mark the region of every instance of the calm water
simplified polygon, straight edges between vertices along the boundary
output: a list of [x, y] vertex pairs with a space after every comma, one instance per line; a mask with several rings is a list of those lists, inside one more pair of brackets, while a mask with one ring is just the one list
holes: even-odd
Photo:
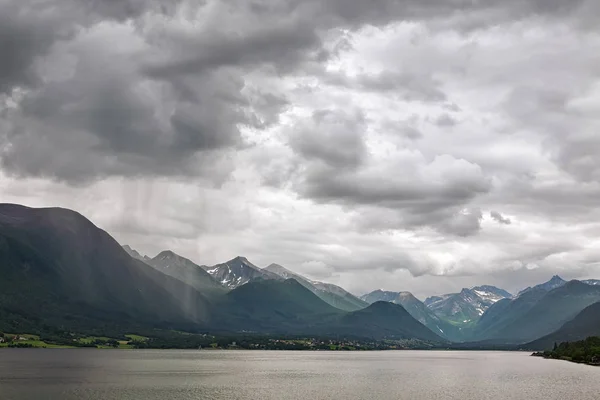
[[471, 400], [498, 399], [541, 400], [557, 399], [600, 400], [600, 368], [535, 358], [523, 353], [487, 352], [438, 352], [400, 351], [352, 353], [326, 352], [188, 351], [51, 350], [5, 349], [0, 351], [0, 399], [88, 400], [137, 399], [149, 400], [190, 399], [401, 399], [450, 399]]

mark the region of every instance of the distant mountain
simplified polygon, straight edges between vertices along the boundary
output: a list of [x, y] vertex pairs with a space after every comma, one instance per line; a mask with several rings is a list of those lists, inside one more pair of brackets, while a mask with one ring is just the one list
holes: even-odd
[[562, 286], [566, 284], [567, 282], [557, 275], [555, 275], [548, 281], [544, 283], [531, 287], [524, 289], [516, 295], [519, 296], [528, 291], [533, 289], [537, 289], [542, 290], [547, 292]]
[[128, 245], [124, 245], [123, 248], [128, 254], [134, 258], [142, 261], [163, 273], [179, 280], [191, 286], [207, 297], [224, 293], [228, 290], [218, 282], [201, 267], [190, 260], [179, 255], [169, 250], [163, 251], [153, 258], [143, 255]]
[[140, 253], [132, 248], [128, 245], [123, 245], [122, 248], [133, 258], [137, 259], [141, 261], [148, 262], [152, 259], [151, 258], [145, 255], [140, 254]]
[[222, 285], [230, 289], [235, 289], [247, 283], [252, 280], [259, 279], [268, 279], [281, 280], [282, 278], [278, 275], [268, 271], [263, 270], [253, 264], [244, 257], [239, 256], [225, 263], [212, 266], [202, 266], [209, 275]]
[[505, 290], [492, 286], [476, 286], [470, 289], [463, 289], [460, 293], [456, 293], [430, 297], [425, 300], [424, 304], [439, 317], [456, 325], [471, 325], [478, 321], [487, 309], [495, 303], [512, 295]]
[[592, 279], [588, 279], [590, 280], [583, 280], [582, 282], [586, 284], [596, 286], [596, 285], [600, 285], [600, 280]]
[[355, 311], [366, 307], [368, 304], [340, 287], [336, 285], [310, 280], [283, 267], [277, 264], [272, 264], [262, 270], [273, 273], [285, 279], [293, 278], [320, 298], [327, 303], [337, 308], [347, 311]]
[[217, 294], [224, 294], [228, 289], [218, 282], [202, 268], [188, 259], [178, 255], [170, 250], [162, 251], [162, 252], [147, 262], [152, 266], [164, 273], [190, 285], [201, 293], [210, 296]]
[[416, 339], [429, 342], [439, 343], [444, 342], [444, 340], [411, 316], [402, 306], [388, 302], [381, 301], [374, 303], [366, 308], [345, 314], [317, 329], [319, 331], [329, 335], [335, 334], [350, 337], [366, 337], [378, 339]]
[[581, 340], [591, 336], [600, 336], [600, 301], [587, 307], [571, 320], [566, 323], [556, 331], [552, 333], [522, 346], [525, 348], [535, 350], [550, 350], [555, 343], [569, 342]]
[[[332, 306], [294, 279], [285, 280], [277, 274], [261, 270], [242, 257], [204, 270], [192, 262], [170, 251], [165, 251], [150, 260], [129, 247], [121, 247], [110, 235], [76, 212], [59, 208], [35, 209], [9, 204], [0, 204], [0, 330], [9, 332], [46, 333], [58, 330], [85, 333], [152, 331], [156, 328], [167, 331], [174, 330], [189, 332], [283, 334], [308, 337], [337, 337], [406, 339], [409, 346], [444, 341], [411, 316], [402, 306], [378, 303], [351, 313]], [[316, 288], [337, 296], [348, 293], [332, 285], [313, 283]], [[220, 282], [228, 286], [239, 286], [230, 291], [220, 287]]]
[[221, 313], [215, 314], [212, 324], [220, 330], [250, 333], [282, 334], [336, 337], [410, 339], [439, 343], [445, 341], [414, 319], [403, 307], [397, 305], [378, 303], [354, 312], [345, 312], [328, 304], [293, 278], [284, 281], [268, 280], [254, 280], [229, 292], [217, 306]]
[[371, 304], [380, 301], [389, 302], [403, 306], [411, 315], [414, 318], [438, 335], [444, 338], [454, 341], [458, 341], [462, 340], [463, 336], [459, 328], [441, 319], [422, 302], [415, 297], [409, 292], [396, 292], [377, 290], [362, 296], [361, 299]]
[[[316, 281], [311, 281], [312, 284], [319, 290], [323, 292], [328, 293], [334, 297], [330, 300], [334, 306], [343, 309], [347, 311], [355, 311], [364, 308], [369, 305], [356, 296], [347, 291], [341, 287], [336, 285], [324, 282]], [[339, 302], [338, 298], [343, 299]]]
[[56, 208], [35, 209], [13, 204], [0, 204], [0, 328], [20, 332], [47, 326], [76, 327], [80, 329], [96, 327], [142, 325], [178, 329], [196, 327], [205, 321], [209, 312], [207, 299], [191, 287], [171, 277], [162, 274], [146, 264], [129, 256], [113, 238], [81, 215], [71, 210]]
[[[571, 281], [548, 292], [544, 289], [548, 286], [536, 287], [523, 293], [509, 303], [501, 304], [502, 310], [491, 310], [494, 314], [481, 319], [476, 329], [478, 339], [501, 339], [507, 342], [518, 343], [528, 342], [554, 332], [588, 306], [600, 301], [600, 286], [588, 285], [578, 281]], [[477, 329], [482, 322], [488, 324], [483, 331]]]
[[219, 312], [215, 314], [212, 324], [219, 329], [230, 331], [281, 334], [290, 334], [308, 330], [311, 326], [325, 318], [345, 313], [343, 311], [329, 305], [294, 279], [286, 280], [253, 280], [233, 290], [226, 295], [217, 306]]
[[514, 299], [504, 299], [497, 302], [486, 310], [475, 326], [471, 334], [473, 340], [483, 340], [497, 338], [496, 333], [501, 330], [506, 326], [510, 325], [521, 318], [529, 312], [541, 298], [547, 294], [547, 291], [542, 288], [534, 288], [524, 292]]

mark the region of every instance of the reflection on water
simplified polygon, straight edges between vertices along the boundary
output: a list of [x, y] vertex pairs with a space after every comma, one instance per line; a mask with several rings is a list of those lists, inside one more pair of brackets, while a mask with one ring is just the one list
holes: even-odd
[[453, 399], [468, 400], [497, 399], [542, 400], [557, 399], [600, 400], [600, 368], [530, 357], [527, 353], [481, 352], [396, 351], [380, 352], [277, 352], [255, 351], [158, 351], [5, 349], [0, 351], [0, 400], [61, 399], [103, 400], [122, 399], [164, 400], [197, 399], [231, 400], [244, 399]]

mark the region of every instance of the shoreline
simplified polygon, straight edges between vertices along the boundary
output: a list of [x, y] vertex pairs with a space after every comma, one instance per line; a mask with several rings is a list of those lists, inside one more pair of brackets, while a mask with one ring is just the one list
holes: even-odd
[[596, 362], [590, 362], [574, 360], [572, 358], [568, 357], [554, 357], [543, 352], [535, 352], [531, 354], [532, 355], [530, 356], [543, 358], [549, 360], [565, 361], [573, 363], [591, 366], [596, 367], [600, 367], [600, 361]]

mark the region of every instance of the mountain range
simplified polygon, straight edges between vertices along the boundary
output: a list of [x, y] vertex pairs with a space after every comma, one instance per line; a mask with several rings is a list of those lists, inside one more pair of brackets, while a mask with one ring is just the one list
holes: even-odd
[[216, 265], [211, 267], [203, 266], [205, 271], [222, 285], [230, 289], [234, 289], [243, 285], [254, 279], [271, 279], [280, 280], [279, 276], [268, 271], [261, 269], [250, 262], [244, 257], [239, 257], [239, 256], [225, 263]]
[[122, 248], [134, 258], [140, 260], [159, 271], [191, 286], [201, 293], [224, 293], [228, 290], [213, 278], [212, 276], [199, 266], [188, 259], [178, 255], [169, 250], [162, 251], [152, 259], [147, 256], [143, 256], [138, 252], [127, 245]]
[[585, 339], [592, 336], [600, 336], [600, 301], [587, 307], [577, 314], [574, 318], [567, 322], [557, 330], [549, 334], [524, 345], [525, 348], [536, 350], [543, 350], [552, 348], [555, 343], [571, 342]]
[[[401, 306], [376, 303], [355, 311], [348, 311], [332, 306], [294, 279], [286, 279], [272, 272], [260, 270], [241, 257], [214, 267], [202, 267], [167, 250], [150, 259], [118, 244], [112, 237], [81, 215], [70, 210], [55, 208], [34, 209], [14, 204], [0, 204], [0, 331], [37, 332], [48, 329], [68, 329], [82, 331], [109, 327], [125, 331], [142, 328], [202, 332], [302, 335], [330, 335], [385, 339], [406, 339], [442, 343], [442, 339], [414, 319]], [[231, 285], [242, 280], [235, 273], [250, 273], [245, 284]], [[321, 291], [331, 287], [319, 285]]]
[[370, 304], [362, 300], [336, 285], [310, 280], [283, 267], [277, 264], [270, 264], [264, 270], [275, 274], [285, 279], [294, 279], [324, 301], [334, 307], [348, 311], [355, 311], [364, 308]]
[[486, 285], [470, 288], [463, 288], [460, 293], [455, 293], [430, 297], [425, 300], [424, 304], [437, 315], [447, 320], [456, 325], [461, 326], [470, 325], [476, 322], [484, 313], [488, 308], [501, 299], [513, 297], [506, 291], [493, 286]]
[[600, 301], [600, 286], [587, 284], [574, 280], [557, 287], [539, 287], [526, 292], [514, 299], [510, 299], [489, 309], [482, 317], [475, 327], [474, 336], [479, 339], [492, 339], [510, 343], [520, 343], [529, 342], [558, 330], [562, 325], [576, 317], [578, 313], [588, 306]]
[[82, 330], [112, 327], [117, 330], [162, 329], [195, 332], [244, 333], [297, 336], [302, 335], [386, 339], [404, 339], [443, 346], [451, 342], [482, 342], [511, 344], [539, 348], [557, 340], [579, 338], [599, 331], [600, 280], [568, 281], [556, 276], [544, 283], [525, 289], [514, 296], [502, 289], [492, 286], [478, 286], [420, 301], [409, 292], [374, 291], [359, 298], [338, 286], [309, 279], [276, 263], [262, 269], [241, 256], [214, 266], [200, 265], [167, 249], [151, 258], [127, 246], [121, 246], [107, 233], [76, 212], [58, 208], [35, 209], [13, 204], [0, 204], [0, 331], [33, 332], [56, 328]]
[[370, 304], [380, 301], [389, 302], [400, 305], [406, 309], [414, 318], [440, 336], [452, 341], [457, 341], [461, 339], [460, 328], [439, 317], [422, 302], [409, 292], [396, 292], [377, 290], [360, 297], [361, 299]]

